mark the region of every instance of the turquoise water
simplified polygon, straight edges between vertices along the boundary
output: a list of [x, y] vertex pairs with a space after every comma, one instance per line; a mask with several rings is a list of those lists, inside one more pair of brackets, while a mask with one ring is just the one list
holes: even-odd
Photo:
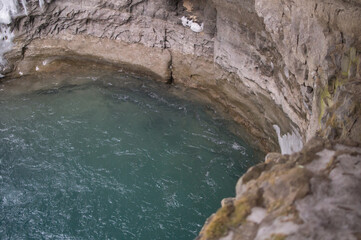
[[206, 106], [174, 97], [169, 91], [169, 86], [153, 83], [140, 79], [102, 77], [79, 85], [67, 84], [49, 89], [11, 95], [0, 92], [0, 239], [192, 239], [196, 237], [207, 217], [218, 209], [222, 198], [234, 196], [234, 187], [238, 178], [252, 165], [256, 163], [255, 151], [240, 138], [229, 132], [226, 122], [218, 116], [210, 114]]

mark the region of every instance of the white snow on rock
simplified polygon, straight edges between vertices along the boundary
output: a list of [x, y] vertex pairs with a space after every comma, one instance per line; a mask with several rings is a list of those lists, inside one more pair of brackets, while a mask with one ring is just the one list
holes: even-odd
[[273, 127], [275, 130], [277, 134], [279, 143], [281, 149], [281, 153], [284, 154], [291, 154], [297, 152], [301, 150], [303, 146], [302, 138], [299, 132], [295, 129], [290, 133], [284, 134], [286, 135], [281, 135], [280, 129], [279, 126], [275, 125], [273, 125]]
[[190, 27], [191, 30], [198, 33], [203, 31], [204, 23], [200, 23], [202, 24], [200, 25], [192, 20], [187, 18], [187, 17], [184, 16], [181, 18], [182, 24], [185, 27]]
[[247, 221], [251, 221], [256, 223], [259, 224], [260, 224], [262, 220], [266, 217], [267, 213], [267, 210], [263, 208], [258, 207], [254, 207], [253, 209], [252, 207], [251, 214], [247, 217]]
[[[18, 0], [0, 0], [0, 70], [5, 66], [6, 62], [3, 56], [4, 54], [12, 49], [12, 41], [14, 37], [13, 33], [10, 29], [9, 25], [15, 17], [28, 14], [28, 12], [26, 4], [26, 0], [21, 0], [20, 2], [23, 9], [23, 12], [19, 10]], [[39, 6], [42, 8], [44, 4], [44, 0], [39, 0]]]

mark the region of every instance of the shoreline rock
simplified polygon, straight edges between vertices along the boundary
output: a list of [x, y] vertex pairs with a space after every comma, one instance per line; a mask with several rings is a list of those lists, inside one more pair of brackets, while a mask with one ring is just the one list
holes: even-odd
[[361, 153], [360, 144], [354, 143], [347, 144], [325, 140], [320, 138], [312, 138], [300, 152], [290, 155], [283, 155], [274, 153], [266, 155], [266, 162], [250, 168], [237, 183], [236, 190], [236, 197], [223, 202], [222, 207], [206, 221], [198, 239], [357, 239], [360, 235], [360, 201], [361, 168], [355, 166], [361, 164]]
[[[237, 187], [237, 197], [223, 201], [223, 207], [208, 220], [200, 235], [200, 239], [360, 239], [360, 194], [354, 184], [360, 184], [361, 104], [361, 5], [356, 1], [327, 1], [307, 0], [302, 2], [271, 0], [234, 1], [206, 0], [109, 1], [96, 0], [86, 1], [48, 1], [40, 8], [37, 0], [29, 0], [26, 15], [17, 17], [10, 26], [15, 34], [14, 49], [6, 54], [9, 64], [0, 74], [12, 77], [35, 73], [42, 70], [41, 65], [46, 59], [71, 56], [82, 59], [89, 58], [99, 62], [122, 65], [130, 70], [139, 71], [159, 80], [197, 89], [225, 110], [238, 123], [248, 129], [265, 151], [279, 151], [276, 132], [272, 125], [280, 126], [279, 137], [294, 132], [299, 132], [305, 145], [300, 152], [290, 155], [269, 154], [264, 163], [251, 168], [241, 179]], [[204, 24], [202, 32], [197, 33], [182, 25], [181, 16], [196, 18]], [[330, 214], [324, 206], [324, 198], [338, 203], [329, 205], [333, 209]], [[346, 215], [348, 221], [343, 225], [342, 220]], [[323, 226], [329, 222], [334, 228]], [[327, 192], [322, 187], [333, 189]], [[326, 215], [321, 218], [317, 213]], [[346, 200], [346, 205], [339, 203]]]

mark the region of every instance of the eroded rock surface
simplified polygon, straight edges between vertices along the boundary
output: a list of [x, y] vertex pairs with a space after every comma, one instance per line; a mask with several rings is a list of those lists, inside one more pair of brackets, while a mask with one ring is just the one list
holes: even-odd
[[252, 167], [239, 181], [236, 188], [237, 197], [224, 200], [222, 208], [209, 218], [200, 235], [199, 239], [328, 239], [359, 239], [361, 232], [361, 204], [360, 200], [361, 192], [360, 186], [361, 182], [361, 150], [359, 145], [325, 141], [315, 138], [310, 140], [301, 152], [291, 155], [281, 155], [273, 152], [267, 155], [264, 163]]
[[[145, 0], [135, 1], [48, 1], [41, 8], [36, 0], [27, 1], [26, 15], [22, 14], [11, 24], [16, 36], [16, 47], [7, 57], [10, 63], [7, 68], [3, 69], [2, 74], [10, 72], [15, 76], [33, 72], [39, 64], [28, 59], [51, 54], [43, 51], [43, 48], [56, 49], [52, 54], [67, 56], [77, 54], [98, 60], [102, 59], [148, 73], [152, 71], [159, 80], [172, 81], [196, 88], [207, 89], [208, 94], [228, 108], [235, 119], [252, 129], [253, 133], [266, 143], [269, 137], [276, 141], [272, 124], [280, 124], [282, 133], [291, 132], [296, 126], [305, 139], [310, 139], [320, 128], [320, 119], [325, 113], [325, 105], [320, 96], [324, 93], [324, 89], [344, 76], [346, 71], [349, 79], [360, 78], [360, 37], [361, 31], [359, 25], [361, 8], [359, 3], [352, 1], [347, 2], [335, 0], [330, 2], [310, 0], [298, 3], [277, 0], [231, 1], [206, 0], [200, 1], [173, 1], [167, 0], [149, 1]], [[182, 25], [182, 15], [204, 24], [204, 31], [197, 33]], [[284, 111], [294, 124], [290, 126], [288, 119], [281, 117]], [[350, 69], [348, 61], [354, 62]], [[276, 149], [271, 144], [268, 149]]]
[[[268, 154], [265, 162], [252, 168], [242, 177], [237, 186], [237, 197], [223, 200], [221, 209], [208, 220], [200, 235], [202, 239], [360, 239], [360, 207], [361, 197], [360, 189], [361, 97], [361, 3], [357, 0], [307, 0], [303, 1], [279, 0], [197, 0], [139, 0], [135, 1], [101, 0], [49, 0], [40, 8], [37, 0], [28, 0], [27, 5], [27, 15], [21, 13], [11, 24], [15, 37], [13, 50], [7, 53], [8, 64], [0, 73], [12, 77], [57, 69], [55, 63], [63, 58], [86, 59], [144, 73], [164, 82], [179, 84], [198, 89], [206, 96], [221, 105], [223, 110], [236, 121], [243, 125], [258, 139], [258, 143], [266, 151], [278, 151], [277, 138], [273, 125], [280, 126], [280, 136], [297, 130], [306, 144], [301, 152], [292, 155]], [[184, 16], [204, 26], [203, 31], [195, 32], [183, 25], [180, 19]]]
[[[361, 31], [359, 25], [361, 9], [357, 1], [321, 1], [310, 0], [299, 2], [274, 0], [270, 1], [257, 0], [249, 1], [188, 0], [182, 1], [161, 0], [153, 1], [142, 0], [136, 1], [104, 1], [100, 0], [84, 1], [47, 1], [41, 8], [36, 0], [27, 1], [27, 15], [21, 14], [11, 23], [16, 37], [14, 50], [7, 55], [10, 64], [1, 72], [13, 77], [42, 70], [41, 64], [48, 55], [66, 56], [79, 55], [98, 61], [105, 61], [148, 74], [152, 73], [157, 80], [172, 81], [203, 90], [210, 97], [223, 105], [234, 119], [248, 128], [257, 136], [266, 150], [275, 150], [277, 140], [273, 125], [280, 125], [282, 135], [298, 130], [304, 141], [313, 137], [325, 121], [320, 121], [327, 113], [331, 104], [325, 98], [332, 98], [338, 87], [347, 81], [360, 81], [360, 61]], [[204, 30], [198, 33], [183, 25], [181, 19], [184, 16], [204, 25]], [[332, 135], [337, 137], [346, 135], [338, 128], [337, 133]], [[23, 11], [19, 4], [19, 12]], [[330, 87], [330, 92], [324, 90]]]
[[[274, 96], [282, 96], [282, 90], [275, 85], [273, 68], [278, 65], [281, 59], [263, 26], [262, 19], [257, 16], [253, 3], [233, 2], [222, 3], [215, 1], [168, 1], [164, 0], [152, 1], [104, 1], [98, 0], [86, 1], [49, 1], [41, 9], [36, 0], [27, 1], [27, 15], [19, 16], [12, 24], [16, 36], [14, 50], [6, 55], [10, 63], [3, 73], [10, 72], [9, 76], [15, 77], [44, 70], [42, 64], [47, 57], [79, 55], [97, 61], [107, 61], [139, 72], [152, 73], [157, 80], [170, 81], [199, 89], [215, 101], [223, 105], [230, 116], [245, 126], [259, 139], [260, 145], [266, 151], [278, 149], [276, 136], [272, 124], [279, 124], [283, 134], [305, 123], [305, 119], [293, 118], [291, 110], [284, 115], [283, 106], [273, 102], [270, 93], [276, 91]], [[197, 33], [181, 24], [182, 15], [204, 24], [203, 32]], [[240, 25], [239, 18], [248, 23]], [[290, 124], [288, 117], [292, 120], [296, 124]]]

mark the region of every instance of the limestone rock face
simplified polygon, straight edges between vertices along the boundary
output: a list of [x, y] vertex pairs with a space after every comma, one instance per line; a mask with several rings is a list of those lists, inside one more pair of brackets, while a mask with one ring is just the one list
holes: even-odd
[[[292, 74], [284, 71], [284, 67], [285, 63], [278, 50], [275, 42], [265, 28], [262, 18], [257, 15], [254, 1], [215, 1], [217, 8], [217, 32], [215, 40], [215, 49], [214, 54], [215, 62], [221, 66], [229, 72], [234, 72], [241, 80], [242, 86], [239, 87], [239, 92], [249, 91], [257, 95], [263, 95], [269, 98], [282, 108], [282, 109], [300, 129], [301, 133], [307, 127], [307, 111], [302, 102], [301, 87], [296, 81]], [[264, 115], [269, 122], [278, 122], [269, 109], [264, 109]]]
[[[295, 127], [305, 124], [305, 119], [292, 117], [293, 111], [284, 111], [281, 102], [275, 102], [271, 99], [283, 95], [273, 78], [273, 73], [281, 60], [277, 51], [273, 52], [274, 47], [270, 38], [264, 30], [262, 19], [258, 17], [254, 9], [254, 4], [229, 2], [225, 4], [215, 1], [169, 1], [164, 0], [150, 1], [104, 1], [100, 0], [84, 1], [51, 1], [40, 8], [36, 0], [27, 1], [27, 15], [19, 17], [12, 24], [16, 37], [14, 50], [6, 55], [11, 64], [7, 70], [9, 76], [15, 77], [34, 72], [47, 57], [67, 57], [76, 55], [97, 61], [105, 61], [132, 70], [152, 75], [157, 79], [166, 82], [170, 81], [203, 90], [206, 95], [224, 107], [229, 115], [249, 129], [252, 134], [258, 138], [259, 144], [265, 151], [278, 149], [276, 136], [272, 124], [278, 124], [284, 133], [289, 132]], [[181, 19], [184, 16], [204, 25], [203, 31], [198, 33], [182, 25]], [[237, 22], [239, 17], [249, 22], [241, 25]], [[289, 121], [289, 116], [294, 123]]]
[[361, 223], [360, 219], [361, 207], [360, 196], [361, 168], [356, 166], [361, 164], [361, 151], [359, 145], [346, 145], [315, 138], [310, 140], [301, 152], [285, 156], [273, 153], [266, 156], [266, 162], [252, 167], [239, 181], [236, 188], [237, 196], [232, 199], [227, 199], [219, 210], [208, 219], [200, 234], [199, 239], [332, 239], [359, 239], [361, 232]]
[[[27, 15], [20, 13], [10, 25], [15, 37], [13, 50], [5, 54], [9, 64], [0, 70], [0, 74], [10, 77], [16, 77], [41, 71], [49, 71], [52, 60], [66, 58], [83, 59], [109, 64], [148, 75], [160, 81], [188, 86], [196, 89], [221, 107], [222, 111], [244, 126], [257, 139], [256, 143], [265, 151], [278, 151], [277, 138], [273, 125], [277, 125], [281, 128], [280, 136], [295, 131], [301, 135], [304, 143], [308, 142], [301, 152], [292, 155], [268, 154], [265, 162], [250, 169], [237, 184], [237, 197], [223, 200], [221, 209], [208, 220], [200, 235], [200, 239], [360, 239], [360, 192], [361, 94], [361, 2], [357, 0], [306, 0], [302, 1], [280, 0], [124, 0], [47, 0], [41, 8], [36, 0], [27, 0]], [[196, 32], [181, 23], [183, 16], [202, 26], [203, 30]]]
[[[361, 20], [361, 6], [359, 1], [327, 1], [307, 0], [302, 2], [273, 0], [256, 0], [255, 4], [258, 15], [264, 19], [265, 29], [271, 36], [273, 41], [285, 64], [284, 71], [296, 79], [297, 83], [301, 86], [302, 100], [308, 111], [307, 117], [310, 123], [306, 135], [307, 140], [313, 136], [318, 124], [316, 124], [318, 118], [322, 118], [324, 112], [320, 112], [322, 107], [319, 102], [319, 92], [323, 90], [327, 85], [331, 85], [337, 79], [345, 78], [356, 80], [356, 56], [361, 48], [361, 28], [359, 24]], [[347, 76], [348, 68], [351, 63], [348, 54], [352, 51], [355, 64], [352, 68], [352, 76]], [[357, 81], [361, 80], [358, 76]]]
[[[301, 2], [273, 0], [231, 1], [206, 0], [198, 1], [191, 0], [177, 1], [173, 0], [141, 1], [104, 1], [100, 0], [82, 1], [47, 1], [41, 9], [37, 0], [27, 1], [27, 15], [19, 16], [12, 24], [16, 37], [14, 50], [6, 55], [10, 63], [1, 73], [14, 76], [29, 73], [39, 64], [29, 59], [50, 55], [81, 55], [97, 61], [102, 60], [121, 65], [126, 68], [150, 74], [163, 81], [170, 81], [205, 90], [210, 97], [223, 105], [234, 119], [249, 128], [253, 134], [259, 138], [266, 150], [275, 150], [277, 139], [272, 125], [280, 125], [282, 134], [298, 129], [305, 141], [316, 135], [323, 125], [322, 119], [330, 106], [320, 95], [329, 95], [323, 90], [333, 84], [334, 88], [330, 94], [331, 99], [342, 82], [360, 79], [360, 61], [361, 31], [359, 26], [361, 7], [357, 1], [342, 1], [334, 0], [329, 2], [312, 0]], [[198, 33], [182, 25], [183, 16], [205, 25], [203, 31]], [[42, 48], [60, 50], [44, 52]]]

